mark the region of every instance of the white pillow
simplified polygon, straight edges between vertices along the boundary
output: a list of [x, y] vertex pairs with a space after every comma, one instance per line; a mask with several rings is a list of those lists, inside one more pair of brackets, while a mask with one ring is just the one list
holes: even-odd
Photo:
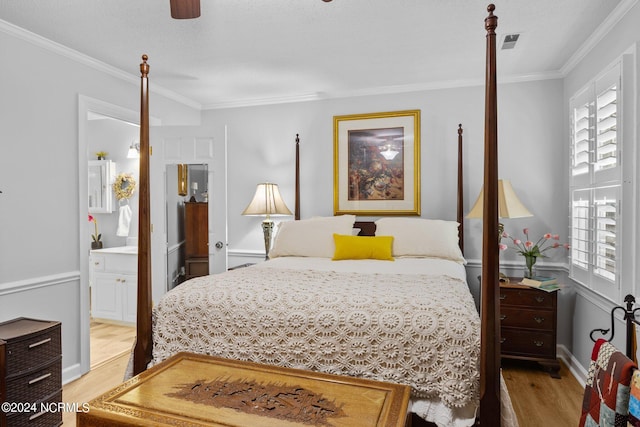
[[393, 257], [407, 256], [420, 257], [434, 257], [448, 259], [462, 263], [466, 262], [459, 247], [458, 223], [454, 221], [435, 220], [418, 218], [383, 218], [376, 221], [376, 235], [386, 235], [393, 236]]
[[286, 256], [317, 257], [332, 258], [335, 251], [335, 246], [333, 234], [343, 234], [350, 235], [356, 218], [355, 215], [343, 215], [331, 217], [319, 217], [303, 220], [280, 222], [272, 248], [269, 254], [269, 258], [274, 258]]

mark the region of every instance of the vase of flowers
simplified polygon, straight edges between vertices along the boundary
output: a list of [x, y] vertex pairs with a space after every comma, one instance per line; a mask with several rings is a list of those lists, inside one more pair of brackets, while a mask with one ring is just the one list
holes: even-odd
[[513, 249], [525, 258], [525, 262], [524, 277], [531, 278], [536, 275], [536, 263], [539, 258], [546, 258], [545, 252], [551, 249], [556, 249], [562, 247], [569, 250], [569, 245], [566, 243], [563, 244], [559, 243], [559, 234], [546, 233], [534, 243], [529, 237], [529, 228], [522, 229], [526, 239], [527, 240], [523, 241], [510, 235], [504, 231], [501, 238], [510, 238], [512, 245], [511, 247], [506, 244], [500, 244], [500, 249], [505, 250], [510, 248]]
[[94, 228], [95, 232], [92, 236], [91, 249], [101, 249], [103, 246], [103, 242], [99, 239], [101, 239], [101, 235], [98, 231], [97, 219], [93, 216], [89, 214], [88, 217], [88, 221], [94, 223]]

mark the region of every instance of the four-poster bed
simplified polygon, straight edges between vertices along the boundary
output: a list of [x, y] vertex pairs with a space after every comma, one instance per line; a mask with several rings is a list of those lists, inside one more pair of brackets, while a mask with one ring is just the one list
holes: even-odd
[[[439, 400], [451, 403], [456, 399], [464, 401], [479, 399], [479, 414], [470, 414], [484, 426], [496, 426], [500, 424], [501, 414], [500, 348], [499, 339], [498, 248], [497, 185], [497, 114], [496, 101], [495, 30], [498, 18], [493, 15], [494, 5], [488, 7], [489, 15], [484, 22], [487, 32], [486, 103], [485, 108], [485, 159], [483, 233], [482, 280], [480, 319], [475, 319], [477, 313], [466, 284], [466, 274], [464, 270], [464, 260], [460, 261], [456, 256], [442, 255], [448, 263], [444, 270], [447, 275], [460, 276], [446, 281], [448, 287], [454, 289], [461, 283], [466, 290], [456, 291], [457, 305], [460, 301], [457, 322], [447, 318], [446, 327], [437, 331], [436, 335], [445, 335], [460, 332], [461, 337], [456, 337], [457, 352], [452, 352], [450, 348], [445, 346], [438, 350], [447, 355], [437, 357], [452, 359], [465, 360], [465, 365], [457, 367], [463, 375], [451, 374], [451, 378], [442, 378], [439, 390], [449, 387], [450, 395], [432, 390], [430, 371], [421, 370], [422, 366], [403, 366], [402, 371], [407, 371], [421, 377], [420, 379], [411, 378], [410, 383], [416, 392], [416, 398], [437, 394]], [[141, 95], [140, 172], [139, 246], [138, 284], [137, 337], [133, 355], [133, 374], [138, 374], [145, 370], [150, 363], [159, 362], [161, 358], [154, 361], [154, 333], [152, 326], [150, 249], [149, 166], [148, 97], [148, 69], [146, 54], [141, 65], [142, 81]], [[400, 288], [417, 279], [436, 282], [426, 277], [425, 268], [414, 259], [396, 259], [396, 263], [411, 270], [415, 268], [415, 275], [410, 278], [404, 277], [384, 267], [374, 273], [379, 275], [367, 281], [364, 286], [377, 286], [376, 280], [388, 280], [395, 286]], [[170, 320], [169, 325], [155, 336], [164, 345], [163, 350], [169, 351], [171, 342], [176, 341], [175, 335], [185, 335], [189, 339], [197, 342], [190, 350], [205, 352], [204, 343], [208, 343], [208, 338], [198, 336], [199, 330], [191, 329], [191, 323], [197, 323], [200, 317], [194, 316], [185, 324], [167, 333], [176, 321]], [[353, 275], [347, 261], [344, 271], [334, 271], [324, 260], [316, 264], [297, 260], [304, 268], [303, 276], [307, 277], [317, 268], [322, 279], [326, 281], [327, 276], [339, 276], [338, 280], [346, 280], [355, 287], [359, 279]], [[274, 260], [264, 264], [274, 263], [275, 268], [246, 268], [247, 272], [230, 272], [218, 276], [225, 276], [243, 274], [247, 276], [267, 276], [277, 278], [274, 282], [285, 282], [293, 280], [290, 276], [285, 276], [284, 269], [290, 269], [289, 264], [285, 264], [281, 271], [278, 266], [284, 258], [278, 259], [277, 254]], [[458, 198], [457, 221], [460, 225], [460, 229], [455, 229], [456, 244], [462, 245], [463, 238], [462, 159], [462, 125], [458, 129]], [[300, 220], [299, 187], [299, 139], [296, 135], [296, 187], [295, 216], [297, 225], [302, 225], [305, 220]], [[437, 346], [422, 342], [412, 345], [418, 349], [415, 356], [410, 356], [407, 348], [398, 350], [402, 355], [405, 351], [408, 358], [420, 359], [426, 364], [425, 355]], [[192, 296], [178, 297], [173, 294], [165, 304], [165, 298], [160, 302], [153, 323], [153, 328], [158, 327], [163, 311], [163, 307], [169, 304], [171, 299], [183, 298], [180, 303], [190, 305]], [[362, 229], [361, 234], [372, 235], [376, 224], [361, 222], [353, 223], [353, 218], [349, 226]], [[384, 378], [391, 380], [396, 378], [398, 382], [405, 380], [398, 373], [390, 371], [380, 375]], [[398, 226], [398, 222], [388, 221], [380, 221], [380, 228], [391, 230]], [[420, 309], [412, 305], [410, 311], [397, 316], [410, 319]], [[480, 333], [479, 342], [474, 342], [473, 337], [477, 338], [476, 329], [471, 329], [471, 334], [455, 329], [459, 327], [464, 331], [468, 324], [470, 328], [477, 328]], [[321, 286], [312, 283], [306, 292], [322, 291]], [[193, 288], [203, 287], [206, 283], [195, 281]], [[220, 347], [231, 346], [220, 339], [217, 343]], [[402, 230], [395, 236], [397, 244], [401, 241]], [[384, 350], [393, 353], [391, 349], [395, 343], [386, 343], [390, 346]], [[328, 227], [334, 227], [336, 222], [327, 220]], [[473, 388], [477, 392], [472, 395], [464, 394]], [[420, 227], [427, 227], [432, 225], [415, 222]], [[314, 298], [322, 301], [322, 294], [315, 294]], [[235, 284], [228, 282], [227, 288], [236, 288]], [[234, 346], [242, 346], [242, 342], [234, 341]], [[302, 287], [303, 281], [296, 282], [296, 287]], [[261, 346], [257, 351], [266, 351], [266, 346]], [[437, 293], [426, 298], [437, 299]], [[281, 253], [286, 252], [281, 245], [279, 249]], [[292, 354], [300, 349], [291, 348]], [[354, 368], [353, 373], [357, 375], [359, 370]], [[398, 340], [403, 334], [394, 335]], [[275, 244], [274, 253], [279, 251]], [[479, 370], [477, 377], [475, 371], [478, 366]], [[228, 338], [235, 341], [235, 335]], [[412, 329], [411, 333], [421, 334]], [[409, 258], [415, 254], [408, 252]], [[265, 294], [269, 294], [270, 290], [264, 290]], [[370, 372], [361, 372], [364, 376]], [[296, 298], [305, 299], [304, 295]], [[425, 311], [425, 316], [432, 316]], [[276, 361], [279, 356], [272, 356]], [[446, 224], [442, 221], [438, 226]], [[403, 304], [411, 305], [411, 301]], [[378, 327], [384, 329], [382, 323]], [[374, 337], [370, 340], [375, 340], [380, 338]], [[471, 378], [463, 378], [466, 374]], [[451, 262], [457, 266], [450, 266]], [[444, 309], [451, 310], [451, 306]], [[367, 332], [362, 330], [358, 334]], [[384, 348], [380, 345], [380, 352]], [[235, 318], [236, 323], [241, 321]]]

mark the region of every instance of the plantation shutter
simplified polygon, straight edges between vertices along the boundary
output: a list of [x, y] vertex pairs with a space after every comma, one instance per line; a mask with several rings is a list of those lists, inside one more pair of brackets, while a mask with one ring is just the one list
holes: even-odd
[[620, 87], [621, 69], [619, 63], [571, 99], [571, 226], [570, 277], [614, 301], [618, 298], [620, 274], [619, 261], [621, 175], [621, 162], [619, 138], [620, 96]]

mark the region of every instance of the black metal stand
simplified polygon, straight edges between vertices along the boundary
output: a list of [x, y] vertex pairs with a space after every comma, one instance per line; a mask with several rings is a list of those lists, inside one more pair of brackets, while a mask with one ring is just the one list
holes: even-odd
[[636, 312], [640, 310], [640, 307], [634, 309], [633, 306], [636, 301], [634, 296], [629, 294], [625, 296], [624, 301], [626, 304], [626, 308], [622, 306], [616, 306], [611, 311], [611, 325], [610, 329], [595, 329], [590, 332], [590, 337], [592, 341], [596, 342], [598, 338], [594, 338], [594, 333], [599, 332], [604, 336], [611, 331], [611, 334], [609, 338], [604, 338], [609, 342], [613, 340], [615, 333], [615, 320], [614, 315], [617, 310], [622, 310], [624, 314], [623, 319], [626, 324], [626, 355], [630, 360], [635, 360], [635, 354], [633, 354], [635, 349], [634, 340], [634, 329], [635, 325], [640, 325], [640, 321], [635, 319]]

